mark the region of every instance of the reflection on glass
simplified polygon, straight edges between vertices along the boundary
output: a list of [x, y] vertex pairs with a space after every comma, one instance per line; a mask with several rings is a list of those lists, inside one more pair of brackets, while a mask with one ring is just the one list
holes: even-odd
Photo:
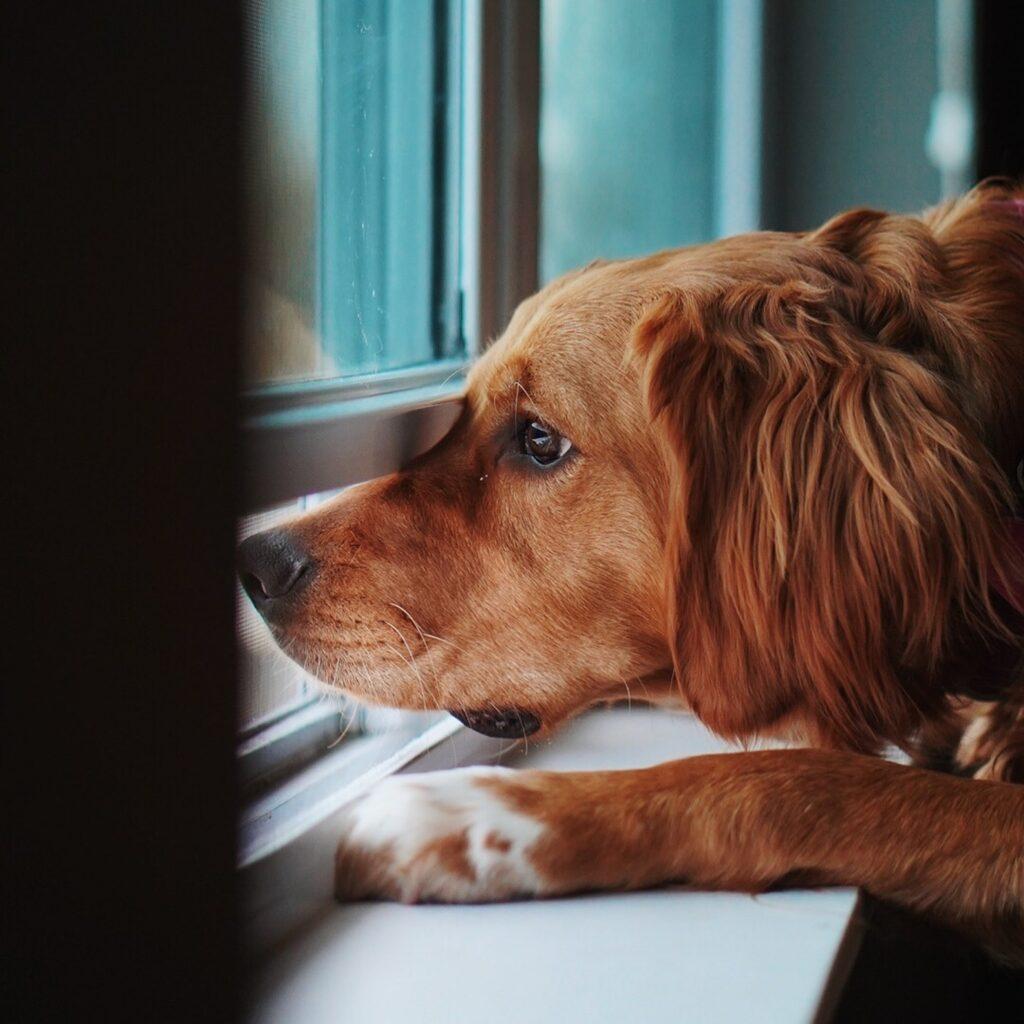
[[249, 29], [247, 151], [251, 270], [247, 301], [249, 340], [244, 368], [246, 384], [342, 376], [393, 369], [462, 353], [457, 292], [458, 142], [458, 3], [433, 0], [252, 0], [248, 8]]
[[542, 11], [541, 170], [542, 184], [541, 276], [544, 281], [595, 258], [625, 257], [705, 240], [714, 232], [716, 60], [716, 3], [712, 0], [629, 0], [544, 0]]
[[[265, 623], [236, 581], [236, 630], [242, 685], [239, 689], [239, 726], [243, 729], [253, 728], [305, 703], [319, 692], [317, 684], [281, 651]], [[303, 509], [304, 503], [300, 501], [244, 518], [239, 525], [239, 540], [258, 532], [278, 527]]]

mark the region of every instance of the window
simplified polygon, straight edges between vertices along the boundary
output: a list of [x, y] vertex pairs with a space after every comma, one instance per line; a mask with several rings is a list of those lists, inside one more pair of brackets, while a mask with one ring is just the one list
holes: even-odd
[[246, 378], [251, 384], [344, 377], [392, 370], [465, 355], [459, 273], [460, 159], [460, 4], [446, 0], [270, 0], [249, 6], [251, 115], [248, 126], [252, 272]]
[[[463, 299], [471, 272], [460, 228], [468, 196], [464, 167], [463, 81], [467, 64], [462, 30], [467, 18], [461, 0], [255, 0], [247, 5], [247, 65], [246, 180], [250, 260], [246, 301], [248, 335], [243, 370], [243, 414], [246, 451], [242, 536], [272, 527], [351, 483], [389, 472], [443, 434], [453, 417], [468, 348]], [[238, 633], [243, 679], [240, 712], [244, 780], [279, 775], [365, 727], [367, 717], [323, 694], [323, 690], [280, 652], [262, 621], [238, 590]], [[422, 730], [424, 717], [376, 715], [371, 725]]]
[[541, 129], [542, 193], [541, 276], [545, 281], [596, 258], [628, 257], [715, 237], [715, 214], [717, 37], [718, 7], [716, 0], [682, 3], [671, 0], [647, 0], [640, 18], [634, 5], [610, 2], [599, 5], [600, 17], [589, 0], [547, 0], [542, 7], [541, 46]]
[[975, 178], [972, 12], [971, 0], [903, 0], [899, 4], [742, 0], [542, 0], [540, 13], [540, 281], [597, 258], [627, 257], [756, 229], [807, 230], [841, 209], [864, 205], [894, 210], [918, 210], [967, 187]]
[[[596, 258], [628, 257], [762, 227], [805, 229], [839, 208], [860, 204], [919, 209], [958, 185], [971, 160], [970, 44], [966, 0], [909, 0], [897, 6], [751, 0], [355, 0], [251, 0], [247, 7], [249, 48], [248, 193], [251, 262], [247, 307], [250, 343], [244, 370], [244, 533], [262, 529], [348, 485], [396, 470], [443, 435], [456, 416], [463, 369], [480, 345], [501, 332], [519, 300], [561, 273]], [[239, 632], [245, 675], [241, 729], [249, 779], [275, 773], [375, 724], [341, 704], [321, 701], [321, 690], [278, 651], [258, 617], [240, 595]], [[398, 714], [387, 721], [412, 736], [431, 721]]]

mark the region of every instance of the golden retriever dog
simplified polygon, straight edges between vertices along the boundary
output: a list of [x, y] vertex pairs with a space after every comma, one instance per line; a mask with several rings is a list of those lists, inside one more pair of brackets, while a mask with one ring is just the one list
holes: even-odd
[[[854, 209], [807, 233], [756, 233], [634, 260], [595, 263], [554, 282], [520, 305], [503, 335], [473, 366], [460, 419], [444, 440], [396, 475], [359, 485], [280, 530], [251, 537], [239, 552], [243, 583], [284, 650], [324, 681], [365, 702], [448, 710], [476, 731], [507, 738], [551, 730], [588, 705], [622, 697], [636, 680], [649, 700], [684, 703], [711, 729], [727, 738], [785, 737], [794, 747], [688, 758], [643, 770], [560, 773], [482, 767], [389, 779], [348, 810], [337, 859], [338, 897], [479, 902], [682, 882], [751, 892], [786, 884], [849, 884], [970, 934], [1006, 960], [1024, 962], [1024, 565], [1014, 489], [1024, 448], [1024, 188], [995, 182], [916, 218]], [[909, 754], [910, 765], [878, 756], [895, 746]]]

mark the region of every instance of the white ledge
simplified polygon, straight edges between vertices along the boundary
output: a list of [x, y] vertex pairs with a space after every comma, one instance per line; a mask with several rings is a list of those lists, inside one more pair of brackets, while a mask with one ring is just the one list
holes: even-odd
[[[310, 901], [317, 911], [257, 959], [248, 1020], [305, 1024], [333, 1021], [519, 1024], [523, 1022], [651, 1022], [814, 1021], [826, 1019], [859, 943], [858, 893], [855, 889], [795, 890], [755, 896], [694, 891], [679, 887], [632, 894], [607, 894], [512, 904], [461, 907], [370, 904], [338, 906], [329, 899], [330, 872], [335, 836], [321, 826], [319, 847], [308, 845], [295, 898]], [[584, 716], [552, 740], [503, 755], [503, 763], [560, 770], [637, 767], [672, 758], [731, 749], [685, 714], [620, 708]], [[435, 768], [454, 760], [451, 751], [439, 756], [433, 754]]]

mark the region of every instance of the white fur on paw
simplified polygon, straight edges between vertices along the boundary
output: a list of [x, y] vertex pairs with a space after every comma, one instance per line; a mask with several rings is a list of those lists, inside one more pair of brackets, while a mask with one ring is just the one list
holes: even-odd
[[382, 781], [348, 809], [337, 859], [338, 897], [386, 896], [408, 902], [427, 901], [470, 902], [499, 900], [542, 893], [542, 882], [528, 859], [528, 852], [545, 831], [542, 823], [510, 807], [492, 788], [479, 783], [514, 778], [514, 770], [494, 767], [475, 767], [423, 774], [394, 776]]

